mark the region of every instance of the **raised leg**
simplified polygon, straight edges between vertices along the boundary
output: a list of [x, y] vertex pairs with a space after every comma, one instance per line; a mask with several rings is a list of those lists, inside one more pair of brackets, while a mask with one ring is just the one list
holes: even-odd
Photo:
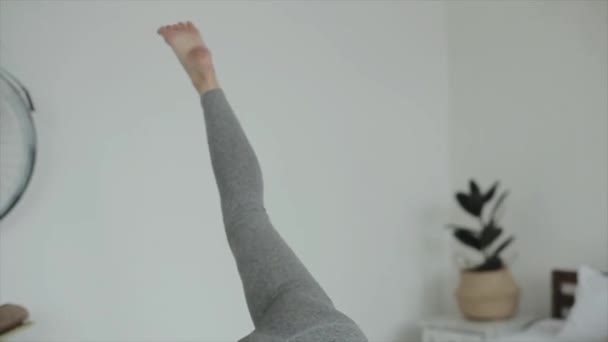
[[248, 306], [256, 331], [247, 337], [247, 341], [270, 341], [274, 339], [295, 341], [312, 338], [316, 341], [361, 341], [366, 339], [353, 321], [335, 309], [331, 300], [275, 229], [272, 224], [264, 206], [262, 172], [255, 153], [216, 78], [209, 50], [203, 42], [197, 29], [190, 22], [161, 28], [159, 32], [173, 49], [200, 94], [205, 117], [208, 143], [213, 168], [220, 196], [226, 234], [240, 274]]

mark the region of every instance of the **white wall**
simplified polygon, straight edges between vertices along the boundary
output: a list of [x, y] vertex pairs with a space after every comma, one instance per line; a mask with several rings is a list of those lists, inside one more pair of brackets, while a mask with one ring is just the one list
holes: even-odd
[[608, 270], [608, 141], [608, 52], [608, 10], [606, 1], [530, 1], [462, 2], [449, 2], [447, 10], [449, 50], [451, 184], [454, 190], [464, 188], [470, 175], [479, 178], [486, 187], [497, 178], [512, 190], [505, 217], [505, 228], [518, 237], [514, 246], [520, 255], [513, 265], [514, 274], [523, 290], [522, 311], [548, 314], [550, 303], [549, 275], [553, 268], [574, 268], [583, 263]]
[[[201, 111], [195, 95], [168, 48], [154, 32], [159, 25], [189, 19], [199, 24], [214, 52], [222, 83], [258, 151], [265, 172], [268, 208], [276, 226], [333, 297], [336, 305], [354, 318], [373, 341], [412, 340], [413, 322], [440, 309], [441, 277], [445, 272], [444, 232], [439, 228], [449, 201], [446, 43], [443, 4], [436, 2], [223, 2], [64, 2], [0, 2], [1, 63], [28, 85], [38, 108], [35, 116], [39, 135], [39, 158], [33, 181], [21, 204], [0, 225], [0, 302], [18, 302], [28, 307], [36, 324], [14, 337], [24, 341], [171, 341], [187, 340], [226, 341], [239, 339], [252, 329], [238, 278], [223, 232], [216, 191], [206, 149]], [[505, 177], [515, 189], [520, 184]]]

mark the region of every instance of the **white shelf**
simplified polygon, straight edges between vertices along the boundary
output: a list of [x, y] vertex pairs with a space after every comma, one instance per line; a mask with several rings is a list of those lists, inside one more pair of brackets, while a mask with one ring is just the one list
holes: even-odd
[[442, 342], [446, 341], [455, 342], [478, 342], [483, 342], [497, 337], [506, 336], [525, 330], [532, 324], [541, 318], [538, 316], [521, 314], [511, 319], [496, 321], [471, 321], [459, 317], [449, 316], [439, 316], [419, 323], [423, 330], [423, 342]]

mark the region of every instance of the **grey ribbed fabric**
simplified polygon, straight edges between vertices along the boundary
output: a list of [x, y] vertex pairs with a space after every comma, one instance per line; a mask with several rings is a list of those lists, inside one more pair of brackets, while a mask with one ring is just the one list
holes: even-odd
[[222, 89], [215, 89], [202, 94], [201, 100], [204, 111], [209, 149], [214, 172], [221, 199], [221, 205], [226, 234], [240, 274], [248, 306], [255, 327], [254, 331], [240, 341], [259, 342], [288, 341], [292, 342], [367, 341], [366, 337], [351, 319], [336, 309], [328, 296], [273, 227], [264, 206], [262, 173], [256, 156], [238, 120], [230, 106]]

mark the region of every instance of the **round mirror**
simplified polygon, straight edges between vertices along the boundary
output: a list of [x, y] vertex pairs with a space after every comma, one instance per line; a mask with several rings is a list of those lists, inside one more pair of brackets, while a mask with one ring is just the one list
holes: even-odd
[[36, 136], [32, 116], [34, 108], [30, 95], [17, 79], [0, 67], [0, 220], [5, 217], [18, 202], [29, 184], [34, 168], [36, 153]]

